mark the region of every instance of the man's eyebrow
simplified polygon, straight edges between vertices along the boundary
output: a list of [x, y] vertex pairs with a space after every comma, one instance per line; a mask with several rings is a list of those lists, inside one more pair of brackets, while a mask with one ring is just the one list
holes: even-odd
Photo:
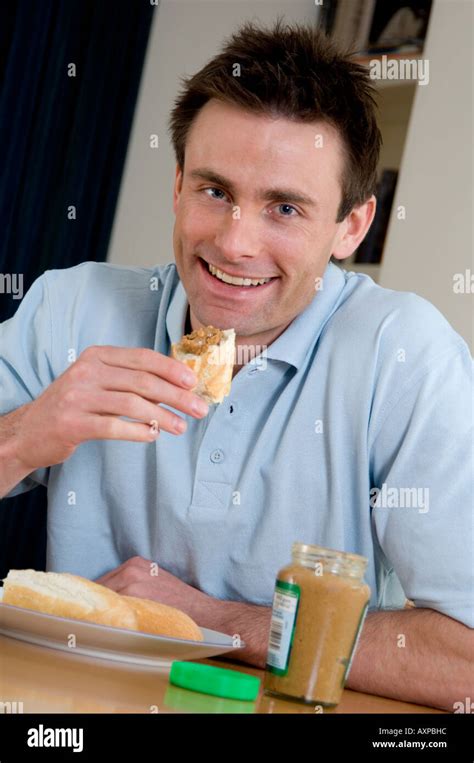
[[[302, 204], [315, 207], [317, 203], [314, 199], [294, 189], [277, 187], [272, 187], [261, 191], [257, 194], [261, 200], [268, 201], [290, 202]], [[193, 169], [189, 174], [192, 179], [201, 179], [209, 182], [213, 184], [226, 187], [231, 193], [235, 193], [236, 188], [232, 182], [213, 170], [205, 168]]]

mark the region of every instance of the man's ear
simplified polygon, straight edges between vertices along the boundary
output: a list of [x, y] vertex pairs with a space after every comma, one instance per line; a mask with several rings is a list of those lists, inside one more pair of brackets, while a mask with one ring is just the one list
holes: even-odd
[[355, 251], [366, 235], [371, 225], [375, 215], [376, 207], [376, 198], [373, 194], [368, 201], [358, 207], [354, 207], [340, 225], [331, 253], [334, 258], [342, 260], [350, 256]]
[[173, 210], [176, 215], [177, 209], [177, 205], [179, 197], [181, 191], [183, 175], [182, 171], [178, 164], [176, 164], [175, 174], [175, 178], [173, 194]]

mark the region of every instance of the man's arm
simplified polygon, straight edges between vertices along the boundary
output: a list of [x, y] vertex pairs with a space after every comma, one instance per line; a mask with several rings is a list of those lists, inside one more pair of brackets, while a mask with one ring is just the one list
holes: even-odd
[[[37, 470], [61, 463], [71, 456], [81, 442], [98, 439], [127, 440], [147, 443], [155, 441], [162, 429], [179, 436], [187, 427], [185, 420], [158, 404], [163, 402], [196, 418], [201, 418], [208, 413], [208, 405], [188, 388], [195, 386], [197, 378], [183, 363], [147, 348], [126, 348], [104, 345], [87, 347], [72, 365], [45, 388], [36, 399], [0, 418], [0, 497], [4, 496], [27, 475]], [[125, 422], [118, 416], [126, 416], [137, 420]], [[144, 389], [148, 383], [149, 393]]]
[[0, 499], [6, 495], [32, 471], [22, 463], [21, 459], [16, 447], [16, 435], [19, 423], [24, 414], [26, 405], [8, 414], [0, 417]]
[[[371, 612], [367, 615], [346, 686], [353, 690], [453, 711], [454, 703], [474, 696], [474, 630], [447, 616], [429, 608]], [[226, 659], [237, 659], [260, 668], [265, 668], [271, 615], [271, 608], [236, 602], [213, 600], [214, 604], [205, 611], [205, 626], [232, 635], [238, 634], [247, 646], [242, 652]]]
[[462, 623], [434, 610], [413, 608], [401, 610], [372, 612], [367, 616], [357, 652], [347, 682], [347, 687], [355, 690], [453, 711], [453, 704], [474, 695], [474, 631]]

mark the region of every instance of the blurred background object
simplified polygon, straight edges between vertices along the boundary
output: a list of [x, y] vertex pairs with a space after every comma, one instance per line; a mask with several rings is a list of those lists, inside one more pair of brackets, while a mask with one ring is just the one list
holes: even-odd
[[422, 52], [432, 4], [432, 0], [324, 0], [321, 10], [320, 21], [322, 28], [342, 46], [351, 48], [360, 55], [369, 53], [394, 52], [408, 50]]

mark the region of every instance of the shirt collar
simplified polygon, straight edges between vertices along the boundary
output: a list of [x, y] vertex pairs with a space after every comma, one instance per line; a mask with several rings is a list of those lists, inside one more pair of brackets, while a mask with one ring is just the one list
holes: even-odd
[[[333, 263], [329, 261], [322, 280], [322, 288], [315, 290], [315, 294], [309, 304], [291, 323], [286, 329], [266, 350], [266, 358], [280, 361], [293, 366], [297, 369], [302, 365], [309, 349], [317, 339], [323, 328], [337, 307], [340, 296], [344, 288], [346, 281], [343, 271]], [[184, 332], [188, 305], [187, 296], [182, 283], [179, 279], [168, 309], [166, 319], [166, 325], [170, 341], [175, 343], [179, 342]]]
[[182, 283], [176, 271], [177, 285], [175, 289], [169, 305], [166, 317], [166, 325], [169, 338], [172, 343], [178, 343], [185, 332], [185, 325], [188, 306], [187, 296]]

